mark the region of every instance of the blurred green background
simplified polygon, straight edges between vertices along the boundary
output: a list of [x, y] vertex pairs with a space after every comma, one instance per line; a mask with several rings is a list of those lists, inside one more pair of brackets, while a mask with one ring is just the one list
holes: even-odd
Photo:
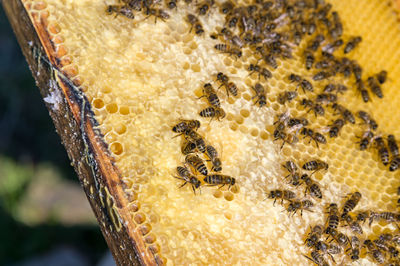
[[26, 62], [22, 54], [4, 11], [0, 4], [0, 193], [0, 265], [110, 265], [104, 264], [107, 247], [75, 173], [71, 166], [65, 150], [61, 143]]

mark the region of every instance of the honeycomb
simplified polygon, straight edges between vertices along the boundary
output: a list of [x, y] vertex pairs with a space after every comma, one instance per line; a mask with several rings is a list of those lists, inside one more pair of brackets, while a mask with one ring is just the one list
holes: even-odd
[[[247, 49], [241, 59], [235, 59], [215, 50], [214, 45], [220, 42], [207, 38], [216, 26], [225, 23], [217, 11], [200, 18], [206, 33], [203, 37], [191, 33], [183, 11], [196, 13], [196, 6], [186, 6], [179, 1], [177, 11], [171, 11], [171, 18], [164, 21], [151, 18], [128, 19], [123, 16], [105, 16], [105, 2], [101, 0], [49, 0], [45, 1], [24, 1], [30, 12], [43, 12], [50, 23], [49, 28], [55, 41], [57, 54], [65, 64], [64, 71], [75, 81], [79, 81], [81, 89], [90, 100], [100, 129], [121, 173], [133, 220], [143, 233], [144, 242], [155, 251], [159, 263], [170, 265], [236, 264], [283, 265], [306, 265], [312, 263], [301, 254], [310, 254], [303, 242], [310, 226], [325, 223], [325, 206], [331, 202], [342, 204], [346, 195], [357, 190], [363, 194], [356, 210], [396, 211], [397, 198], [396, 191], [400, 183], [397, 172], [388, 172], [372, 148], [360, 152], [356, 143], [363, 130], [359, 124], [346, 124], [337, 138], [328, 138], [328, 143], [319, 148], [302, 137], [296, 145], [286, 145], [280, 150], [281, 143], [273, 141], [274, 122], [276, 115], [289, 110], [293, 117], [307, 117], [313, 129], [322, 130], [336, 118], [331, 112], [317, 117], [305, 110], [297, 100], [283, 105], [278, 103], [278, 94], [297, 87], [286, 79], [292, 71], [312, 81], [312, 73], [304, 69], [301, 52], [305, 47], [305, 41], [293, 53], [293, 59], [278, 62], [278, 67], [265, 85], [267, 90], [267, 105], [261, 108], [254, 104], [252, 87], [258, 80], [257, 74], [249, 75], [246, 69], [250, 62], [255, 63], [258, 59]], [[338, 101], [353, 112], [367, 110], [378, 122], [381, 134], [391, 133], [400, 138], [400, 129], [397, 124], [400, 114], [397, 110], [400, 98], [396, 89], [400, 84], [400, 28], [391, 2], [378, 0], [332, 0], [333, 7], [340, 15], [343, 25], [344, 39], [359, 35], [364, 39], [348, 57], [357, 60], [364, 69], [364, 77], [386, 69], [390, 76], [383, 86], [384, 98], [364, 103], [355, 89], [339, 95]], [[236, 186], [222, 188], [202, 186], [201, 193], [194, 194], [189, 185], [179, 189], [182, 182], [174, 178], [176, 167], [185, 161], [180, 151], [181, 139], [175, 138], [171, 128], [180, 118], [201, 120], [199, 132], [219, 150], [223, 166], [223, 173], [236, 178]], [[266, 192], [277, 188], [293, 190], [299, 198], [303, 198], [304, 185], [299, 188], [290, 187], [284, 179], [287, 173], [280, 165], [289, 159], [300, 165], [316, 157], [329, 163], [329, 171], [319, 171], [313, 176], [321, 186], [324, 198], [316, 202], [312, 212], [291, 216], [278, 204], [266, 199]], [[240, 88], [238, 97], [227, 97], [222, 88], [218, 93], [227, 117], [218, 122], [197, 115], [208, 104], [201, 99], [203, 83], [215, 83], [215, 74], [221, 70]], [[395, 225], [378, 222], [369, 227], [364, 225], [364, 236], [395, 231]], [[318, 93], [329, 81], [312, 82]], [[372, 263], [371, 257], [364, 254], [358, 262], [364, 265]], [[336, 262], [351, 263], [343, 257], [335, 256]], [[355, 87], [351, 82], [342, 81], [350, 88]]]

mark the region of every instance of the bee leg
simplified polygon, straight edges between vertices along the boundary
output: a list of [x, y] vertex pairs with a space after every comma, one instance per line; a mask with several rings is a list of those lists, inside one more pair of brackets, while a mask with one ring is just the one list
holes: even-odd
[[276, 197], [273, 203], [273, 206], [275, 206], [276, 200], [277, 200]]
[[187, 181], [185, 181], [179, 188], [179, 189], [186, 185], [187, 183]]
[[334, 263], [335, 265], [336, 263], [336, 262], [334, 258], [331, 253], [327, 252], [330, 257]]
[[193, 184], [192, 185], [193, 192], [196, 196], [195, 188]]
[[319, 149], [319, 145], [317, 140], [314, 139], [315, 142], [318, 149]]
[[303, 256], [310, 260], [314, 263], [318, 265], [318, 263], [313, 259], [303, 254]]
[[223, 184], [217, 189], [220, 189], [226, 185], [224, 184]]

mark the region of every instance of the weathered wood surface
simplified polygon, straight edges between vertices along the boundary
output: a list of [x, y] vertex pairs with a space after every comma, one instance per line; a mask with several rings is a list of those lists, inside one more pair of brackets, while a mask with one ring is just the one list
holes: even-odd
[[20, 0], [3, 0], [2, 4], [35, 80], [59, 135], [91, 205], [107, 243], [113, 255], [117, 265], [149, 265], [156, 264], [154, 257], [150, 255], [139, 233], [135, 228], [134, 224], [130, 222], [127, 202], [124, 198], [122, 186], [118, 170], [115, 166], [100, 133], [96, 129], [97, 124], [86, 96], [68, 79], [67, 75], [60, 70], [62, 66], [55, 53], [54, 46], [46, 33], [46, 22], [39, 19], [40, 23], [32, 23], [33, 19], [29, 14]]

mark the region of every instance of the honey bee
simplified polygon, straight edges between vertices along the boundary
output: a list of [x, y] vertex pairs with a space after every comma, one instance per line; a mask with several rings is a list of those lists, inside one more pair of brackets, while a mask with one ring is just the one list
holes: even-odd
[[222, 185], [219, 187], [221, 188], [226, 185], [229, 185], [229, 188], [234, 185], [235, 185], [235, 178], [226, 175], [218, 174], [213, 174], [209, 175], [204, 178], [204, 182], [212, 186]]
[[330, 93], [334, 92], [342, 94], [348, 90], [348, 89], [345, 85], [339, 84], [335, 84], [329, 83], [331, 84], [326, 85], [323, 91], [325, 93]]
[[391, 153], [393, 157], [398, 157], [399, 155], [399, 149], [397, 143], [397, 142], [394, 135], [390, 134], [389, 134], [387, 138], [388, 146]]
[[321, 44], [325, 39], [324, 35], [320, 34], [318, 35], [312, 40], [310, 44], [307, 48], [309, 50], [314, 51], [314, 52], [318, 50], [318, 49]]
[[346, 215], [342, 216], [342, 220], [344, 220], [347, 224], [352, 232], [356, 234], [363, 234], [363, 231], [361, 226], [357, 221], [353, 221], [355, 220], [348, 214], [344, 214]]
[[207, 152], [206, 151], [206, 146], [205, 142], [203, 138], [198, 138], [194, 140], [197, 150], [203, 153]]
[[333, 42], [328, 44], [322, 48], [322, 50], [330, 53], [334, 53], [335, 51], [336, 50], [342, 46], [344, 42], [343, 41], [342, 39], [338, 39], [334, 41]]
[[344, 234], [340, 232], [336, 229], [331, 229], [328, 237], [332, 237], [340, 246], [345, 248], [350, 242], [349, 237]]
[[260, 79], [260, 76], [263, 76], [265, 80], [272, 77], [272, 74], [268, 69], [260, 67], [259, 65], [250, 64], [248, 68], [249, 72], [250, 71], [252, 72], [248, 75], [250, 75], [255, 72], [259, 73], [258, 74], [258, 78]]
[[278, 67], [278, 64], [277, 64], [275, 56], [271, 54], [268, 54], [263, 57], [265, 63], [275, 69]]
[[301, 132], [301, 134], [305, 135], [305, 137], [310, 137], [310, 141], [313, 140], [315, 141], [317, 147], [319, 148], [319, 144], [318, 143], [326, 144], [326, 139], [321, 133], [317, 132], [315, 132], [311, 129], [307, 128], [303, 128]]
[[291, 181], [290, 179], [289, 184], [291, 184], [291, 185], [296, 187], [300, 185], [300, 177], [299, 173], [295, 172], [297, 173], [291, 174], [293, 175], [288, 175], [286, 178], [290, 176], [291, 177]]
[[200, 111], [199, 115], [202, 117], [206, 117], [217, 118], [219, 121], [224, 118], [226, 114], [224, 110], [221, 108], [210, 106], [208, 107], [207, 107], [201, 111]]
[[196, 171], [205, 176], [209, 175], [208, 174], [207, 168], [203, 161], [198, 155], [190, 154], [185, 157], [185, 162], [196, 170]]
[[302, 105], [307, 108], [307, 107], [309, 108], [307, 112], [314, 111], [314, 114], [317, 118], [317, 115], [323, 116], [325, 113], [325, 109], [319, 104], [314, 103], [312, 100], [306, 99], [305, 98], [299, 103]]
[[361, 151], [367, 149], [374, 138], [374, 136], [373, 132], [368, 130], [369, 131], [365, 131], [359, 142], [356, 142], [360, 144], [359, 145]]
[[164, 21], [167, 19], [171, 18], [170, 17], [169, 13], [163, 10], [164, 9], [149, 8], [147, 11], [148, 17], [145, 18], [147, 18], [151, 16], [154, 16], [155, 20], [155, 24], [157, 22], [157, 18], [158, 18]]
[[197, 130], [200, 126], [200, 122], [197, 120], [187, 120], [181, 119], [180, 122], [172, 127], [172, 131], [176, 133], [184, 133], [190, 130]]
[[383, 253], [378, 249], [377, 249], [375, 245], [371, 240], [368, 239], [364, 241], [363, 246], [367, 247], [367, 248], [369, 252], [372, 256], [375, 261], [381, 264], [383, 264], [385, 260], [385, 257]]
[[298, 169], [296, 164], [292, 161], [286, 161], [285, 164], [281, 165], [289, 172], [289, 175], [285, 176], [288, 177], [290, 175], [294, 175], [296, 173], [297, 169]]
[[298, 95], [297, 91], [287, 91], [280, 93], [278, 96], [278, 102], [281, 104], [286, 104], [284, 103], [289, 102], [296, 98]]
[[369, 86], [371, 90], [377, 97], [382, 98], [383, 98], [383, 94], [380, 86], [375, 78], [376, 77], [368, 77], [367, 80]]
[[295, 132], [297, 135], [299, 130], [300, 131], [303, 128], [309, 124], [308, 120], [304, 118], [290, 118], [287, 123], [287, 125], [289, 128], [288, 132], [290, 133]]
[[328, 69], [331, 65], [331, 63], [327, 60], [322, 60], [315, 63], [315, 68], [318, 69]]
[[352, 70], [355, 78], [357, 82], [361, 81], [362, 74], [363, 70], [359, 64], [354, 61], [352, 63]]
[[207, 100], [211, 106], [219, 108], [220, 106], [220, 102], [216, 92], [210, 83], [206, 83], [203, 88], [203, 96], [202, 96], [199, 98], [206, 97], [207, 99]]
[[362, 80], [358, 80], [360, 81], [357, 81], [356, 86], [357, 84], [357, 89], [361, 94], [362, 98], [364, 102], [368, 102], [370, 98], [369, 95], [368, 91], [365, 88], [364, 82]]
[[400, 157], [395, 157], [391, 160], [389, 170], [391, 171], [395, 171], [399, 169], [400, 163]]
[[322, 103], [326, 104], [333, 103], [337, 101], [337, 96], [335, 94], [327, 93], [320, 93], [322, 94], [318, 94], [315, 101], [318, 103]]
[[368, 219], [370, 215], [369, 211], [362, 211], [358, 213], [356, 217], [356, 219], [358, 222], [362, 222], [364, 224], [367, 219]]
[[356, 36], [358, 37], [354, 37], [349, 40], [346, 44], [344, 49], [344, 53], [346, 54], [350, 52], [354, 49], [355, 49], [358, 44], [362, 41], [362, 37], [360, 36]]
[[311, 247], [315, 246], [317, 242], [318, 242], [322, 235], [323, 229], [321, 225], [316, 225], [313, 227], [312, 228], [305, 241], [305, 243], [307, 247]]
[[352, 236], [351, 238], [350, 245], [350, 249], [348, 250], [351, 250], [350, 255], [350, 257], [353, 262], [358, 260], [360, 255], [360, 245], [361, 247], [360, 241], [357, 236]]
[[394, 222], [399, 222], [400, 220], [400, 215], [399, 213], [385, 212], [371, 212], [369, 218], [369, 223], [370, 227], [372, 223], [374, 220], [383, 220], [389, 223]]
[[295, 82], [297, 83], [297, 87], [301, 87], [304, 93], [307, 89], [307, 91], [313, 92], [313, 87], [311, 83], [308, 80], [304, 79], [300, 76], [296, 74], [292, 73], [293, 74], [290, 74], [288, 78], [290, 82]]
[[322, 254], [318, 251], [314, 250], [315, 251], [312, 251], [310, 255], [312, 257], [307, 256], [303, 254], [303, 256], [315, 263], [315, 264], [323, 266], [327, 266], [329, 265], [324, 258]]
[[307, 174], [303, 174], [301, 177], [301, 180], [306, 184], [305, 195], [306, 195], [308, 191], [312, 197], [322, 199], [322, 193], [318, 184], [311, 179]]
[[315, 61], [315, 57], [314, 56], [311, 52], [307, 51], [304, 53], [305, 61], [305, 66], [307, 70], [310, 70], [312, 67]]
[[173, 176], [176, 178], [184, 181], [184, 183], [178, 188], [181, 188], [187, 184], [187, 183], [191, 184], [194, 194], [196, 194], [195, 190], [199, 188], [201, 184], [201, 183], [194, 175], [190, 174], [189, 170], [185, 167], [178, 166], [177, 169], [178, 176]]
[[218, 80], [221, 84], [220, 87], [223, 86], [225, 87], [228, 97], [229, 97], [229, 93], [234, 94], [232, 95], [237, 96], [238, 92], [237, 91], [237, 87], [233, 82], [229, 82], [229, 77], [224, 74], [221, 72], [220, 71], [217, 75], [217, 82]]
[[195, 34], [198, 35], [200, 35], [205, 32], [204, 31], [202, 25], [199, 20], [196, 16], [192, 14], [188, 14], [187, 17], [187, 19], [191, 27], [189, 32], [191, 32], [194, 27], [195, 31]]
[[287, 207], [287, 211], [289, 212], [289, 217], [291, 212], [293, 217], [299, 209], [302, 217], [303, 210], [306, 210], [312, 212], [311, 208], [315, 205], [309, 200], [296, 201], [298, 200], [294, 201], [291, 201]]
[[195, 143], [190, 141], [185, 141], [187, 142], [184, 142], [181, 148], [181, 150], [182, 154], [186, 155], [190, 153], [194, 153], [196, 148], [196, 144]]
[[199, 15], [206, 15], [211, 8], [214, 4], [215, 3], [214, 0], [206, 0], [200, 4], [199, 3], [199, 7], [197, 11], [198, 11]]
[[222, 4], [220, 8], [220, 12], [225, 15], [231, 13], [234, 7], [234, 4], [232, 2], [228, 1], [227, 1], [223, 3]]
[[375, 120], [371, 118], [371, 117], [367, 112], [363, 111], [359, 111], [358, 114], [359, 117], [363, 120], [365, 124], [369, 125], [372, 130], [376, 130], [378, 126], [378, 125]]
[[385, 83], [385, 82], [387, 78], [387, 71], [384, 70], [380, 71], [377, 75], [376, 73], [376, 77], [379, 83], [381, 84]]
[[344, 119], [344, 120], [353, 124], [355, 124], [355, 119], [353, 114], [346, 108], [339, 104], [335, 103], [333, 103], [332, 106], [333, 110], [334, 110], [340, 113]]
[[319, 72], [313, 76], [313, 80], [316, 81], [320, 81], [326, 79], [327, 79], [333, 75], [332, 72], [322, 71]]
[[282, 205], [284, 200], [290, 201], [296, 197], [295, 193], [289, 190], [273, 190], [268, 194], [268, 198], [274, 199], [273, 205], [275, 206], [276, 201], [279, 199], [281, 199], [281, 205]]
[[282, 149], [285, 143], [292, 144], [294, 144], [298, 142], [298, 139], [296, 135], [295, 134], [287, 133], [286, 133], [282, 130], [283, 131], [278, 131], [274, 132], [274, 141], [276, 141], [280, 139], [283, 140], [282, 144], [280, 148], [281, 149]]
[[225, 53], [236, 56], [238, 58], [240, 58], [242, 56], [242, 52], [241, 50], [234, 47], [232, 47], [226, 44], [217, 44], [213, 47], [217, 50], [223, 52], [221, 53]]
[[304, 164], [303, 164], [302, 168], [305, 170], [310, 171], [314, 171], [313, 173], [320, 170], [328, 170], [329, 166], [327, 163], [321, 160], [317, 159], [314, 160], [310, 161], [309, 161]]
[[360, 192], [357, 191], [357, 192], [352, 193], [346, 202], [345, 202], [342, 213], [342, 218], [346, 216], [348, 213], [349, 212], [354, 209], [360, 200], [362, 196]]
[[218, 153], [216, 149], [212, 146], [211, 145], [207, 145], [206, 148], [206, 153], [212, 164], [212, 166], [211, 170], [216, 172], [220, 172], [222, 169], [222, 164], [220, 158], [218, 157]]
[[295, 82], [299, 83], [302, 79], [301, 76], [297, 75], [298, 74], [291, 73], [288, 77], [289, 81], [291, 82]]
[[330, 234], [332, 230], [336, 229], [337, 228], [339, 224], [338, 207], [336, 203], [331, 203], [328, 207], [328, 212], [329, 214], [327, 220], [327, 226], [325, 230], [326, 235], [327, 234]]
[[389, 152], [387, 147], [385, 144], [384, 139], [380, 136], [379, 136], [374, 139], [374, 141], [376, 146], [382, 163], [385, 165], [387, 165], [389, 162]]
[[106, 10], [106, 14], [109, 15], [115, 14], [115, 17], [119, 16], [117, 15], [122, 15], [129, 19], [134, 19], [135, 17], [133, 11], [129, 6], [123, 5], [107, 5]]
[[254, 90], [255, 94], [252, 99], [256, 98], [255, 104], [258, 104], [260, 108], [266, 105], [266, 94], [263, 86], [259, 83], [258, 83], [254, 85], [256, 86], [250, 87]]
[[332, 15], [334, 27], [330, 30], [330, 34], [333, 39], [336, 39], [342, 36], [343, 31], [343, 27], [339, 16], [337, 12], [333, 10]]
[[332, 125], [330, 125], [329, 134], [330, 138], [337, 137], [341, 129], [344, 125], [345, 123], [343, 119], [339, 118], [334, 121]]

